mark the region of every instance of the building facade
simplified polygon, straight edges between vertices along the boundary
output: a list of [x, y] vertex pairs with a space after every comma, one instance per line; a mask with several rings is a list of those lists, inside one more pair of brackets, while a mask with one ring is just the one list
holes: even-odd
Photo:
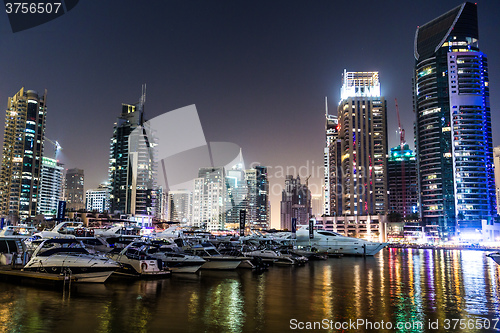
[[337, 165], [336, 156], [332, 150], [332, 148], [338, 140], [338, 120], [337, 116], [331, 115], [328, 112], [328, 108], [327, 99], [325, 99], [326, 108], [325, 119], [325, 136], [324, 159], [324, 185], [323, 189], [324, 203], [323, 212], [320, 215], [317, 211], [318, 216], [323, 215], [328, 216], [335, 215], [337, 204], [336, 185], [337, 185], [335, 176], [332, 177], [332, 172], [336, 174]]
[[59, 201], [63, 199], [63, 174], [64, 170], [63, 165], [56, 160], [51, 158], [43, 157], [42, 160], [42, 166], [40, 182], [40, 191], [37, 208], [38, 214], [42, 214], [47, 217], [51, 216], [52, 217], [56, 216]]
[[495, 178], [496, 190], [497, 210], [497, 214], [500, 215], [500, 146], [498, 146], [494, 148], [494, 158]]
[[192, 213], [193, 205], [192, 203], [193, 195], [190, 191], [186, 190], [179, 190], [175, 191], [168, 191], [167, 208], [167, 222], [176, 222], [186, 224], [191, 224], [192, 220]]
[[463, 239], [476, 237], [484, 227], [493, 224], [492, 218], [496, 211], [496, 204], [494, 178], [487, 56], [478, 49], [478, 34], [477, 5], [467, 2], [416, 29], [414, 46], [415, 65], [413, 82], [414, 108], [416, 115], [416, 144], [418, 163], [421, 216], [423, 224], [429, 229], [437, 229], [437, 237], [444, 240], [457, 236]]
[[341, 99], [338, 109], [338, 132], [339, 142], [335, 145], [331, 145], [332, 161], [336, 160], [340, 163], [335, 170], [331, 168], [330, 181], [333, 185], [337, 182], [335, 192], [342, 202], [337, 204], [337, 215], [370, 215], [385, 214], [388, 209], [387, 186], [387, 139], [386, 100], [381, 96], [378, 72], [348, 72], [344, 70], [341, 91]]
[[2, 155], [2, 164], [0, 176], [0, 214], [12, 221], [23, 220], [36, 215], [39, 195], [42, 164], [43, 144], [45, 131], [46, 107], [46, 90], [43, 96], [32, 90], [26, 90], [22, 87], [13, 97], [9, 97], [6, 113], [4, 139]]
[[417, 180], [416, 157], [415, 153], [410, 149], [407, 143], [403, 147], [399, 146], [391, 148], [391, 152], [387, 162], [388, 170], [388, 185], [389, 195], [388, 200], [389, 206], [388, 213], [398, 213], [401, 219], [406, 219], [412, 217], [418, 213], [418, 189]]
[[91, 190], [87, 190], [86, 193], [85, 205], [85, 209], [90, 212], [99, 212], [97, 213], [109, 212], [110, 205], [109, 204], [109, 191], [108, 184], [100, 184], [97, 189]]
[[66, 171], [64, 190], [65, 196], [66, 206], [68, 210], [72, 210], [76, 211], [81, 210], [85, 208], [84, 185], [84, 170], [82, 169], [73, 168]]
[[134, 215], [138, 214], [156, 216], [156, 173], [155, 138], [148, 125], [144, 122], [143, 106], [144, 94], [140, 102], [136, 104], [122, 104], [122, 111], [114, 126], [110, 146], [109, 173], [110, 209], [112, 213], [116, 213]]
[[269, 227], [270, 216], [269, 207], [269, 183], [267, 173], [267, 167], [263, 166], [256, 166], [252, 169], [245, 170], [245, 176], [247, 187], [247, 199], [245, 202], [247, 213], [247, 225], [253, 229], [268, 229]]
[[291, 175], [287, 175], [285, 181], [285, 187], [282, 192], [281, 209], [281, 229], [292, 230], [292, 218], [295, 218], [298, 225], [308, 224], [310, 218], [312, 214], [311, 203], [311, 193], [306, 184], [301, 184], [300, 177], [295, 178]]
[[316, 218], [315, 224], [315, 228], [328, 231], [332, 231], [348, 237], [355, 237], [365, 239], [372, 241], [385, 242], [388, 240], [389, 227], [385, 215], [366, 215], [364, 216], [356, 215], [350, 216], [342, 216], [322, 217]]
[[203, 228], [209, 231], [224, 230], [226, 221], [227, 195], [228, 192], [225, 171], [224, 167], [199, 168], [198, 178], [194, 178], [193, 205], [193, 226]]

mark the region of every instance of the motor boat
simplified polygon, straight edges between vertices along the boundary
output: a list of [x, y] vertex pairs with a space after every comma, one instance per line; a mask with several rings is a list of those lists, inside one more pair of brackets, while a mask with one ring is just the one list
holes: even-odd
[[63, 238], [55, 238], [41, 241], [41, 242], [33, 253], [28, 263], [24, 266], [23, 270], [27, 271], [71, 276], [77, 282], [89, 282], [102, 283], [106, 281], [110, 275], [120, 267], [118, 263], [105, 257], [91, 254], [85, 248], [81, 241], [75, 239]]
[[487, 255], [489, 257], [495, 261], [496, 263], [500, 265], [500, 252], [493, 252], [495, 253], [491, 253]]
[[344, 236], [332, 231], [314, 230], [312, 239], [309, 238], [309, 231], [308, 225], [296, 231], [296, 245], [301, 246], [305, 246], [309, 245], [314, 249], [320, 252], [325, 252], [329, 254], [360, 255], [372, 256], [376, 254], [388, 244], [386, 243], [373, 242], [357, 238]]
[[120, 248], [114, 248], [106, 254], [107, 257], [120, 263], [121, 267], [115, 273], [115, 275], [120, 276], [143, 278], [162, 278], [170, 276], [171, 272], [167, 267], [164, 267], [162, 260], [153, 257], [145, 253], [142, 249], [145, 245], [144, 242], [132, 242], [122, 249]]
[[217, 251], [217, 249], [210, 243], [202, 243], [193, 246], [185, 251], [186, 252], [199, 257], [203, 258], [206, 262], [200, 269], [226, 270], [230, 270], [235, 269], [240, 265], [242, 261], [250, 259], [245, 257], [239, 257], [223, 255]]
[[259, 249], [261, 250], [252, 250], [242, 253], [246, 256], [251, 257], [256, 257], [260, 258], [265, 262], [274, 264], [279, 265], [294, 265], [298, 263], [294, 259], [289, 256], [286, 256], [277, 251], [271, 250]]
[[140, 249], [148, 255], [152, 257], [160, 260], [174, 273], [197, 273], [198, 271], [207, 261], [200, 257], [183, 253], [177, 246], [154, 244], [146, 244]]

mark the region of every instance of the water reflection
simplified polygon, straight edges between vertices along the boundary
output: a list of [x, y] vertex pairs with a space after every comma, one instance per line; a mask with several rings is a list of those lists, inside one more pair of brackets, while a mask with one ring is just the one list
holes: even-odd
[[[480, 251], [458, 251], [403, 249], [388, 249], [373, 257], [348, 257], [308, 263], [306, 267], [273, 267], [262, 275], [246, 270], [231, 272], [204, 272], [199, 276], [175, 276], [168, 280], [74, 286], [70, 294], [63, 295], [62, 291], [0, 282], [0, 331], [13, 332], [65, 332], [69, 330], [91, 332], [266, 332], [290, 331], [290, 319], [304, 322], [341, 323], [361, 319], [372, 322], [411, 323], [423, 323], [423, 330], [418, 327], [378, 330], [382, 332], [412, 332], [429, 331], [428, 322], [438, 320], [441, 324], [440, 331], [446, 331], [442, 325], [446, 319], [495, 319], [500, 317], [500, 267]], [[323, 327], [325, 332], [337, 332], [334, 327]], [[485, 332], [479, 329], [467, 329], [468, 332]], [[358, 331], [365, 331], [362, 326]]]

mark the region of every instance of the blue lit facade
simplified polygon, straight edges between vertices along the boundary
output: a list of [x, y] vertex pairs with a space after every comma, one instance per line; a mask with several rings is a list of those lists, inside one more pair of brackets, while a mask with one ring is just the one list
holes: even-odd
[[421, 214], [424, 225], [437, 231], [437, 238], [446, 239], [451, 237], [480, 232], [485, 225], [491, 225], [496, 209], [493, 160], [487, 57], [479, 51], [478, 42], [477, 5], [470, 3], [464, 3], [430, 22], [418, 28], [415, 38], [414, 107], [417, 116], [416, 123], [416, 142], [418, 159]]
[[390, 155], [387, 164], [388, 169], [389, 211], [399, 213], [402, 218], [407, 218], [418, 212], [418, 190], [417, 179], [416, 156], [414, 152], [409, 149], [409, 145], [405, 144], [401, 150], [401, 146], [391, 148]]

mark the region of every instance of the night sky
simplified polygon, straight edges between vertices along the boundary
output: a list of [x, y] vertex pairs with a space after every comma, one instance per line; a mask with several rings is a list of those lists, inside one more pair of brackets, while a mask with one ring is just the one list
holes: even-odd
[[[0, 101], [5, 111], [8, 96], [12, 96], [23, 86], [41, 93], [47, 88], [47, 138], [59, 141], [63, 148], [59, 158], [66, 168], [82, 168], [85, 172], [85, 188], [90, 189], [107, 180], [109, 140], [122, 103], [137, 103], [141, 93], [141, 84], [147, 83], [146, 117], [150, 119], [165, 112], [196, 103], [207, 141], [230, 141], [242, 147], [246, 164], [257, 162], [270, 167], [272, 198], [272, 224], [279, 227], [279, 202], [284, 170], [289, 167], [301, 168], [301, 176], [312, 174], [310, 184], [313, 192], [320, 193], [324, 138], [324, 97], [328, 96], [330, 112], [335, 114], [340, 95], [341, 75], [343, 71], [379, 71], [382, 91], [388, 102], [389, 146], [398, 145], [397, 124], [394, 98], [397, 98], [407, 139], [413, 147], [413, 123], [411, 78], [414, 63], [413, 46], [415, 29], [462, 3], [452, 0], [395, 1], [352, 0], [304, 1], [91, 1], [81, 0], [76, 7], [61, 17], [38, 27], [12, 34], [6, 14], [0, 14]], [[478, 0], [479, 48], [488, 55], [494, 145], [500, 145], [499, 115], [500, 99], [500, 27], [498, 19], [500, 0]], [[51, 156], [53, 147], [46, 143], [46, 155]]]

